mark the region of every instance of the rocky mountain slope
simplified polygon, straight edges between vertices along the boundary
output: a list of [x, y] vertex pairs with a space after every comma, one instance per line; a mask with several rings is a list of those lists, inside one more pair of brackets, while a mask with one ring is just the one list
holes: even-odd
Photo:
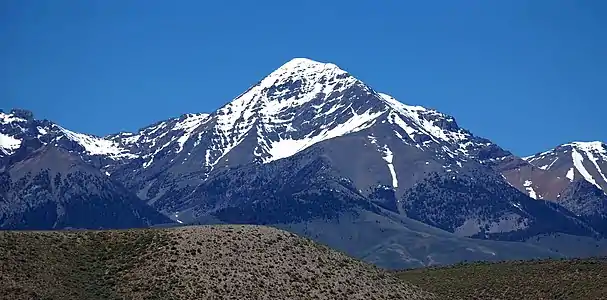
[[122, 228], [145, 227], [156, 224], [171, 223], [170, 219], [143, 203], [134, 195], [119, 184], [114, 182], [95, 168], [83, 162], [80, 157], [72, 154], [61, 148], [44, 146], [26, 156], [22, 161], [16, 162], [0, 172], [0, 229], [11, 229], [97, 228]]
[[573, 182], [580, 180], [589, 182], [598, 189], [605, 191], [607, 187], [607, 147], [603, 142], [577, 142], [561, 145], [551, 150], [543, 152], [521, 159], [512, 157], [499, 164], [499, 168], [512, 185], [527, 193], [533, 198], [554, 200], [560, 198], [563, 191]]
[[552, 180], [545, 181], [535, 181], [531, 178], [527, 179], [530, 190], [537, 189], [541, 198], [544, 192], [552, 195], [551, 199], [563, 206], [585, 220], [603, 233], [607, 233], [607, 176], [607, 145], [601, 142], [575, 142], [559, 146], [554, 149], [524, 158], [531, 164]]
[[[593, 193], [575, 188], [566, 176], [553, 176], [556, 169], [535, 164], [537, 160], [519, 158], [487, 139], [476, 136], [459, 126], [453, 117], [422, 107], [403, 104], [387, 94], [378, 92], [336, 65], [298, 58], [287, 62], [215, 112], [185, 115], [156, 123], [131, 133], [126, 132], [100, 137], [73, 132], [49, 121], [34, 119], [33, 114], [19, 109], [0, 114], [0, 169], [9, 170], [40, 149], [55, 148], [76, 157], [117, 189], [122, 190], [179, 223], [242, 223], [267, 224], [300, 230], [321, 224], [328, 226], [346, 216], [373, 216], [377, 222], [367, 226], [385, 239], [373, 242], [375, 246], [390, 244], [398, 248], [407, 246], [389, 242], [393, 237], [379, 234], [387, 224], [398, 226], [397, 232], [410, 232], [415, 220], [433, 228], [449, 232], [449, 238], [470, 237], [481, 239], [525, 240], [535, 236], [556, 233], [593, 237], [599, 237], [604, 232], [600, 217], [580, 214], [570, 203], [588, 203], [585, 197]], [[597, 165], [600, 172], [602, 151], [590, 151], [584, 166]], [[574, 178], [587, 180], [585, 173], [592, 174], [596, 188], [600, 188], [599, 174], [577, 168]], [[354, 235], [360, 223], [351, 220], [339, 229], [345, 236]], [[329, 241], [353, 252], [356, 242]], [[26, 203], [18, 203], [12, 210], [24, 209]], [[567, 191], [567, 202], [557, 196]], [[416, 261], [431, 261], [418, 255]], [[40, 202], [41, 196], [27, 201]], [[358, 253], [373, 258], [373, 253]]]
[[560, 177], [573, 181], [577, 179], [583, 179], [592, 184], [603, 191], [607, 190], [607, 145], [598, 141], [593, 142], [575, 142], [558, 146], [554, 149], [524, 158], [527, 161], [540, 169], [556, 173]]
[[7, 113], [0, 112], [0, 228], [11, 229], [95, 228], [120, 228], [143, 227], [172, 221], [144, 203], [120, 183], [113, 180], [97, 166], [103, 162], [133, 157], [134, 156], [106, 139], [73, 132], [47, 120], [36, 120], [32, 112], [17, 109]]
[[109, 231], [0, 232], [0, 296], [11, 299], [274, 299], [434, 299], [432, 295], [382, 270], [290, 233], [272, 228], [253, 226], [211, 226], [203, 227]]

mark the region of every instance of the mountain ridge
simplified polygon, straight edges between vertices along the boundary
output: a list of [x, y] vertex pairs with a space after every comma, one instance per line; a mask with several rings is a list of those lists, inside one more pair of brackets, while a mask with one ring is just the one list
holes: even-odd
[[[570, 187], [570, 182], [559, 179], [554, 170], [544, 170], [502, 148], [498, 145], [459, 126], [454, 117], [424, 107], [407, 105], [384, 93], [380, 93], [335, 65], [298, 58], [286, 63], [250, 87], [230, 102], [211, 113], [186, 114], [154, 123], [135, 132], [123, 132], [100, 137], [73, 132], [49, 121], [34, 120], [32, 113], [0, 114], [0, 134], [19, 141], [19, 149], [12, 140], [1, 145], [0, 168], [9, 168], [24, 155], [41, 147], [58, 147], [75, 156], [148, 205], [179, 223], [194, 223], [209, 220], [221, 222], [288, 225], [293, 224], [330, 224], [344, 215], [371, 215], [378, 220], [369, 230], [381, 231], [385, 224], [394, 223], [394, 214], [439, 228], [459, 237], [524, 241], [537, 235], [559, 233], [595, 237], [603, 232], [602, 200], [594, 199], [584, 202], [586, 195], [595, 195], [591, 187], [571, 188], [563, 200], [556, 196]], [[361, 224], [359, 219], [351, 219], [349, 225], [341, 228], [346, 236]], [[585, 211], [597, 208], [597, 215], [575, 215], [581, 200]], [[401, 220], [397, 222], [405, 231], [412, 223]], [[586, 166], [593, 161], [587, 157]]]

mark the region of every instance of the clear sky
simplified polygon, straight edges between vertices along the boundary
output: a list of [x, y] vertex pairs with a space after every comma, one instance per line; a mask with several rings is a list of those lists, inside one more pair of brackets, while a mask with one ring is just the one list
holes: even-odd
[[229, 101], [276, 68], [293, 57], [304, 57], [336, 64], [379, 91], [390, 94], [405, 103], [430, 107], [454, 116], [459, 124], [477, 135], [486, 137], [519, 155], [532, 154], [572, 140], [607, 140], [607, 1], [514, 0], [510, 1], [463, 0], [459, 1], [328, 1], [208, 1], [98, 0], [80, 1], [58, 0], [2, 0], [0, 4], [0, 109], [18, 107], [32, 110], [38, 118], [47, 118], [73, 130], [101, 135], [124, 130], [134, 130], [160, 120], [190, 112], [211, 112]]

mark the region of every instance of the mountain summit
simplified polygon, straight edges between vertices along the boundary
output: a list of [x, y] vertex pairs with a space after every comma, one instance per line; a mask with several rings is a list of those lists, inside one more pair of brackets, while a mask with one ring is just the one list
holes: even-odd
[[606, 192], [607, 190], [607, 145], [599, 141], [593, 142], [574, 142], [558, 146], [554, 149], [524, 158], [529, 162], [543, 170], [552, 171], [572, 181], [580, 177]]

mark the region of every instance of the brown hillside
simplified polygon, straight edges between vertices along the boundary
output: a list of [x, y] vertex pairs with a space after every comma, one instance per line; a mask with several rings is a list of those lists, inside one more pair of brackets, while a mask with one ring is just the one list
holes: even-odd
[[379, 269], [287, 232], [271, 228], [258, 226], [198, 226], [177, 228], [112, 231], [75, 231], [23, 232], [10, 231], [0, 232], [0, 294], [6, 299], [428, 299], [429, 294]]

